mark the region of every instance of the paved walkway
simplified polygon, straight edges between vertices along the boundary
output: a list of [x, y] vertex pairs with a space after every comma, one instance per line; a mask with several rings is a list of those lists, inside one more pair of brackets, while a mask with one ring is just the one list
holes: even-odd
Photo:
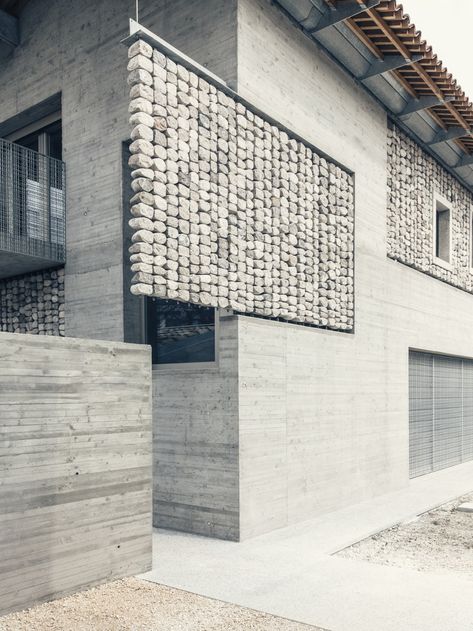
[[240, 543], [233, 543], [167, 531], [155, 531], [154, 569], [142, 577], [149, 580], [336, 631], [468, 631], [473, 631], [473, 582], [447, 575], [442, 576], [330, 556], [334, 552], [374, 533], [426, 511], [473, 490], [473, 462], [411, 481], [409, 488]]

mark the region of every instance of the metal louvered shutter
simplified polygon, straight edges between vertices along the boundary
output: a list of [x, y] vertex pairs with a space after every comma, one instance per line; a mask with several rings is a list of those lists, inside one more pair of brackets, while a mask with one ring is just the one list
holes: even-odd
[[463, 361], [463, 428], [462, 461], [473, 460], [473, 361]]
[[433, 470], [437, 470], [459, 464], [462, 460], [462, 361], [458, 359], [444, 356], [433, 356], [434, 391], [433, 416], [434, 430]]
[[411, 477], [416, 477], [433, 471], [433, 359], [431, 355], [415, 352], [410, 352], [409, 357], [409, 443], [410, 473]]
[[458, 464], [473, 459], [473, 360], [413, 351], [409, 352], [409, 450], [410, 476], [415, 477]]

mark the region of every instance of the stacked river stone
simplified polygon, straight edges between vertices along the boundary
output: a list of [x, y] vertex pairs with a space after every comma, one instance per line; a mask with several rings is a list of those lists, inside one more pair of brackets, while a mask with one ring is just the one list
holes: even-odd
[[0, 281], [0, 331], [61, 336], [65, 336], [64, 323], [64, 269], [58, 269], [33, 273]]
[[[473, 195], [431, 157], [417, 144], [396, 127], [391, 125], [388, 134], [388, 181], [387, 236], [388, 256], [468, 291], [473, 291], [473, 275], [470, 269], [473, 265], [470, 259], [472, 233], [471, 224], [471, 215], [473, 208]], [[451, 206], [450, 217], [452, 237], [451, 244], [451, 265], [450, 270], [435, 261], [434, 252], [434, 202], [435, 194], [442, 196]]]
[[352, 175], [316, 153], [314, 149], [254, 112], [207, 77], [199, 76], [141, 40], [129, 48], [129, 65], [132, 187], [134, 194], [131, 200], [133, 243], [130, 250], [133, 276], [132, 293], [167, 298], [346, 331], [353, 329], [353, 247], [354, 195]]

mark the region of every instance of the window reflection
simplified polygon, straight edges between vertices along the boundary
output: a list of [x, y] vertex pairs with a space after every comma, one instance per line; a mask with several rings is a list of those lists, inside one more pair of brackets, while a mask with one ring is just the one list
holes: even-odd
[[147, 313], [148, 342], [152, 347], [153, 364], [172, 364], [206, 362], [215, 362], [215, 309], [175, 301], [149, 297]]

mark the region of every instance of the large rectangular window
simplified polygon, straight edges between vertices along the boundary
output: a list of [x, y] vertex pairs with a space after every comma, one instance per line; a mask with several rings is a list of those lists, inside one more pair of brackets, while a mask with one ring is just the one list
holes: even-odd
[[156, 298], [147, 298], [147, 334], [148, 342], [152, 347], [152, 358], [153, 364], [172, 364], [205, 363], [215, 362], [216, 356], [216, 321], [217, 317], [215, 309], [176, 301]]
[[446, 202], [438, 197], [436, 197], [434, 201], [434, 237], [435, 235], [434, 252], [437, 262], [449, 264], [451, 263], [451, 211]]

